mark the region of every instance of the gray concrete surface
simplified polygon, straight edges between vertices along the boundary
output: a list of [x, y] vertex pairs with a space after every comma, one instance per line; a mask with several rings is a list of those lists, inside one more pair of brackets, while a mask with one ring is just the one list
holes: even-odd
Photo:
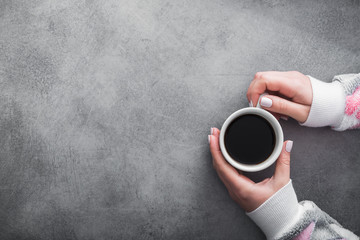
[[[256, 71], [273, 70], [298, 70], [328, 82], [335, 74], [360, 72], [360, 5], [358, 0], [346, 1], [249, 1], [220, 0], [180, 1], [159, 0], [149, 1], [94, 1], [0, 0], [0, 232], [0, 239], [263, 239], [264, 235], [244, 214], [243, 210], [233, 203], [212, 167], [207, 141], [207, 136], [212, 126], [219, 127], [230, 113], [247, 105], [245, 92]], [[360, 186], [359, 131], [335, 132], [328, 128], [311, 129], [299, 126], [294, 120], [282, 123], [286, 139], [295, 141], [292, 156], [292, 178], [299, 200], [310, 199], [344, 226], [360, 235], [360, 209], [359, 200]], [[266, 173], [258, 173], [254, 178], [261, 179]]]

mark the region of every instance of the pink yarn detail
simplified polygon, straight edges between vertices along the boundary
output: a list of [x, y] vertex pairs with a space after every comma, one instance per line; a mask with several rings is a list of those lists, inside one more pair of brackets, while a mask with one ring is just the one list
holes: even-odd
[[311, 236], [315, 226], [315, 222], [311, 222], [308, 227], [303, 230], [300, 234], [293, 239], [294, 240], [310, 240]]
[[[346, 97], [346, 104], [345, 113], [350, 116], [351, 115], [355, 112], [360, 105], [360, 85], [354, 92], [353, 94]], [[359, 117], [357, 116], [358, 120], [360, 116], [360, 114]]]

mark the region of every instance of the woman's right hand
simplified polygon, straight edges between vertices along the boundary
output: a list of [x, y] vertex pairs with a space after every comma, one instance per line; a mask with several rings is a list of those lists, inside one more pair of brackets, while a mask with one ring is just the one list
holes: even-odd
[[261, 97], [260, 102], [261, 107], [271, 112], [292, 117], [301, 123], [305, 122], [307, 120], [310, 110], [313, 96], [310, 78], [299, 72], [294, 71], [288, 72], [280, 72], [271, 71], [267, 72], [260, 72], [256, 73], [254, 78], [249, 87], [247, 93], [247, 97], [250, 103], [251, 104], [256, 105], [261, 94], [266, 92], [271, 94]]

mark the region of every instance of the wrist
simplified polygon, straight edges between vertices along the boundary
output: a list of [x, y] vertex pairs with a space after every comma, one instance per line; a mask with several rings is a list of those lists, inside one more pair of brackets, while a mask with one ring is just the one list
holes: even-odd
[[336, 81], [329, 83], [323, 82], [312, 77], [308, 76], [310, 79], [312, 87], [313, 95], [312, 103], [309, 114], [307, 120], [303, 123], [299, 123], [304, 126], [317, 127], [330, 126], [335, 127], [340, 125], [343, 117], [345, 106], [345, 95], [344, 90], [340, 82]]
[[298, 200], [292, 185], [292, 181], [290, 179], [289, 183], [279, 190], [254, 211], [246, 213], [261, 229], [264, 233], [268, 239], [272, 239], [280, 235], [299, 218], [301, 210]]

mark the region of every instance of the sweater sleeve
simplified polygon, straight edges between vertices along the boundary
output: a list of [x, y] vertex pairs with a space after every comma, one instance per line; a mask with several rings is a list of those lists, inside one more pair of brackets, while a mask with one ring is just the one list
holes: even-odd
[[268, 240], [269, 239], [280, 239], [278, 240], [293, 239], [297, 240], [306, 239], [336, 239], [359, 240], [359, 237], [350, 231], [345, 229], [336, 221], [310, 201], [303, 201], [299, 203], [290, 179], [289, 183], [282, 188], [255, 210], [246, 214], [262, 229]]
[[334, 130], [341, 131], [348, 129], [360, 128], [360, 74], [347, 74], [335, 76], [331, 83], [326, 83], [309, 76], [312, 85], [313, 95], [312, 103], [309, 115], [307, 119], [302, 125], [312, 127], [316, 127], [331, 126]]

